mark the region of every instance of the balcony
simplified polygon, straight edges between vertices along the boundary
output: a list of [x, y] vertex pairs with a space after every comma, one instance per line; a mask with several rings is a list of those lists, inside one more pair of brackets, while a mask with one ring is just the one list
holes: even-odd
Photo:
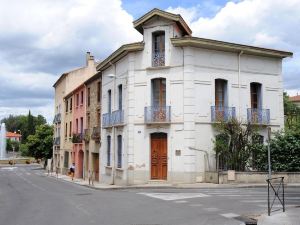
[[85, 142], [89, 142], [90, 138], [90, 129], [85, 129], [84, 132], [84, 140]]
[[59, 114], [56, 114], [54, 118], [53, 123], [60, 123], [61, 121], [61, 113], [57, 113]]
[[113, 111], [111, 115], [111, 122], [113, 126], [120, 126], [124, 124], [124, 111], [122, 110], [115, 110], [117, 111]]
[[53, 145], [60, 145], [60, 137], [55, 137], [53, 141]]
[[171, 106], [148, 106], [150, 107], [145, 107], [144, 111], [145, 121], [146, 124], [157, 123], [170, 123], [171, 121]]
[[94, 126], [91, 137], [94, 141], [99, 142], [100, 140], [100, 126], [96, 126], [95, 128]]
[[82, 143], [83, 139], [83, 133], [74, 133], [72, 137], [72, 143]]
[[249, 123], [254, 124], [265, 125], [269, 125], [270, 123], [270, 110], [268, 109], [249, 108], [248, 108], [247, 111], [247, 118]]
[[152, 66], [154, 67], [165, 66], [165, 53], [163, 52], [155, 52], [157, 53], [153, 53]]
[[215, 106], [211, 106], [211, 122], [228, 122], [233, 119], [236, 118], [236, 112], [235, 107], [229, 107]]
[[107, 128], [112, 127], [112, 114], [110, 113], [105, 113], [107, 114], [103, 114], [102, 117], [102, 126], [103, 128]]

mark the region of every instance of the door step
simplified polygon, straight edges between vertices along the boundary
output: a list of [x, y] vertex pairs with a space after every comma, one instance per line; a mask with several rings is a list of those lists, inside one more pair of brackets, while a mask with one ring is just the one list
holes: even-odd
[[150, 180], [149, 179], [148, 184], [168, 184], [167, 180]]

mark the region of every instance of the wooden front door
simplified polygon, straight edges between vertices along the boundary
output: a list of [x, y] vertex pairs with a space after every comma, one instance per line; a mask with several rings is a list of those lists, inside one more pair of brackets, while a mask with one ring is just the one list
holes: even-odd
[[167, 155], [167, 134], [163, 133], [153, 133], [155, 134], [151, 134], [151, 179], [164, 180], [168, 179], [167, 178], [167, 170], [168, 172], [167, 165], [168, 158]]

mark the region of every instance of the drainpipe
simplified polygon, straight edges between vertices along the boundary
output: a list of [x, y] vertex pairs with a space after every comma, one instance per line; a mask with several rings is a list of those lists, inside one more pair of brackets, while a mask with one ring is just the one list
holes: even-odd
[[241, 119], [241, 103], [240, 88], [240, 79], [241, 67], [240, 63], [241, 59], [241, 55], [243, 54], [243, 51], [240, 51], [239, 55], [238, 53], [238, 111], [239, 119]]
[[[112, 132], [113, 142], [111, 143], [113, 152], [113, 158], [112, 175], [112, 180], [111, 185], [114, 185], [115, 183], [116, 164], [115, 144], [115, 137], [116, 129], [113, 125], [112, 130]], [[114, 68], [114, 72], [113, 72], [115, 76], [114, 75], [113, 82], [113, 93], [111, 106], [111, 110], [112, 112], [115, 108], [115, 95], [116, 87], [115, 89], [116, 83], [116, 65], [110, 62], [108, 63]]]

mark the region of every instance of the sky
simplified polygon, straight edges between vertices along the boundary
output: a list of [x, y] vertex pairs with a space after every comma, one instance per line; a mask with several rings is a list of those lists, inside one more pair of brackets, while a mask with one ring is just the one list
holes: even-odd
[[68, 0], [9, 0], [0, 0], [0, 120], [10, 114], [27, 114], [30, 109], [34, 115], [43, 114], [51, 124], [54, 112], [54, 92], [53, 83], [65, 72], [85, 65], [85, 53], [89, 51], [95, 56], [96, 60], [104, 59], [121, 45], [123, 44], [142, 40], [142, 36], [133, 28], [132, 21], [138, 18], [153, 8], [157, 8], [182, 15], [191, 28], [194, 36], [288, 51], [293, 51], [294, 57], [283, 60], [283, 69], [284, 89], [291, 95], [300, 94], [300, 0], [235, 0], [231, 1], [219, 0], [159, 0]]

